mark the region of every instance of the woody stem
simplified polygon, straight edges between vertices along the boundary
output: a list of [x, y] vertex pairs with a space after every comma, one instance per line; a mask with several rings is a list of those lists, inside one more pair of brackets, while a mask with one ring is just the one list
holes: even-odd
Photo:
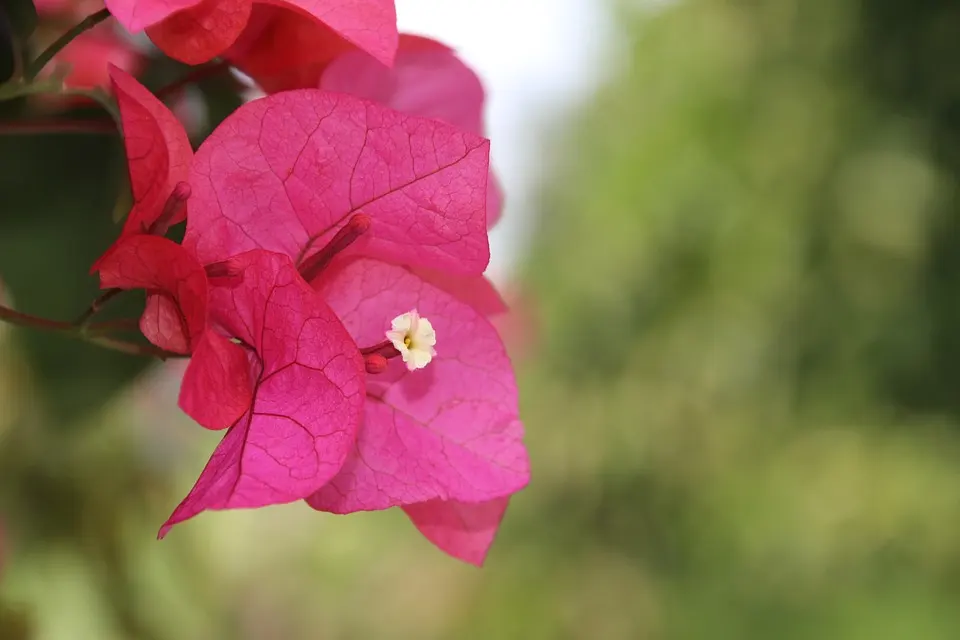
[[139, 331], [139, 319], [125, 318], [92, 323], [88, 324], [85, 330], [86, 335], [105, 335], [117, 332], [135, 332]]
[[19, 326], [28, 327], [44, 330], [58, 332], [71, 333], [76, 331], [76, 327], [71, 323], [52, 320], [19, 312], [4, 306], [0, 304], [0, 321]]
[[184, 357], [180, 354], [164, 351], [153, 346], [116, 339], [106, 334], [115, 330], [126, 328], [128, 323], [120, 324], [116, 322], [97, 323], [89, 324], [85, 328], [72, 323], [53, 320], [17, 311], [0, 304], [0, 321], [18, 326], [59, 333], [95, 344], [104, 348], [133, 355], [156, 357], [162, 359]]
[[65, 33], [45, 49], [27, 68], [25, 72], [25, 80], [33, 81], [43, 68], [63, 49], [78, 36], [110, 17], [110, 12], [105, 8], [90, 15]]
[[87, 325], [92, 317], [101, 310], [104, 305], [122, 292], [122, 289], [108, 289], [93, 301], [90, 306], [73, 324], [76, 326], [83, 327]]
[[138, 356], [154, 357], [164, 360], [171, 358], [179, 358], [188, 357], [181, 354], [168, 352], [148, 344], [141, 344], [120, 340], [107, 336], [88, 335], [84, 337], [85, 341], [107, 349]]
[[40, 119], [38, 120], [25, 120], [9, 122], [0, 122], [0, 135], [60, 133], [112, 134], [116, 132], [116, 126], [111, 120], [64, 120]]

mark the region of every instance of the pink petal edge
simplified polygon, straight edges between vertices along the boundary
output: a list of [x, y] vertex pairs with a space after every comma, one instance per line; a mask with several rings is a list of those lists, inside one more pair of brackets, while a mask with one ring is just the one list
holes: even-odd
[[509, 498], [505, 497], [482, 503], [467, 503], [436, 500], [404, 507], [404, 511], [423, 536], [442, 551], [456, 558], [479, 567], [483, 565], [496, 535], [509, 503]]

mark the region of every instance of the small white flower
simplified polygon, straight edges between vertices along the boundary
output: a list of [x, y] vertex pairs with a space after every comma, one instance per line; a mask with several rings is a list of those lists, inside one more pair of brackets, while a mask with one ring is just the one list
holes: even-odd
[[425, 367], [436, 354], [434, 347], [436, 343], [436, 335], [431, 323], [428, 319], [420, 316], [416, 309], [392, 319], [391, 330], [386, 331], [386, 336], [400, 353], [404, 362], [409, 370], [413, 371]]

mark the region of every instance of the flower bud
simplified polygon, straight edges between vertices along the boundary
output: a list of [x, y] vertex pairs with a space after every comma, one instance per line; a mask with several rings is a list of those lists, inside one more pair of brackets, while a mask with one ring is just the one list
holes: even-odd
[[364, 360], [367, 373], [372, 374], [379, 374], [385, 372], [388, 366], [388, 362], [386, 358], [379, 354], [372, 354], [365, 356]]

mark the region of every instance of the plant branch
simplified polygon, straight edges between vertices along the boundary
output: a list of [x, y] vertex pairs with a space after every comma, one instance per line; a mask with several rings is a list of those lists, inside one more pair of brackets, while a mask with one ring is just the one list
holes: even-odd
[[139, 331], [139, 319], [125, 318], [87, 324], [84, 330], [87, 335], [98, 335], [111, 334], [117, 332], [135, 332]]
[[20, 312], [0, 304], [0, 321], [18, 326], [55, 332], [94, 344], [103, 348], [133, 355], [154, 357], [164, 360], [171, 358], [180, 358], [184, 355], [166, 351], [148, 344], [141, 344], [117, 339], [105, 334], [115, 330], [124, 330], [130, 328], [130, 322], [125, 320], [91, 324], [85, 327], [72, 323], [52, 320]]
[[87, 335], [83, 339], [88, 342], [104, 348], [132, 355], [154, 357], [164, 360], [172, 358], [181, 358], [188, 357], [181, 354], [166, 351], [149, 344], [141, 344], [120, 340], [107, 336], [93, 336]]
[[23, 120], [4, 122], [0, 121], [0, 135], [11, 135], [59, 133], [112, 134], [116, 132], [116, 126], [112, 120], [78, 120], [68, 121], [46, 120]]
[[77, 327], [71, 323], [52, 320], [16, 311], [0, 304], [0, 321], [19, 326], [39, 329], [64, 333], [73, 333], [77, 331]]
[[86, 311], [74, 322], [74, 326], [82, 328], [88, 324], [91, 318], [101, 310], [105, 304], [121, 293], [121, 289], [114, 288], [107, 290], [94, 300]]
[[38, 56], [26, 69], [25, 75], [26, 81], [32, 81], [51, 60], [75, 38], [110, 17], [110, 12], [105, 8], [90, 15], [66, 32], [43, 51]]

